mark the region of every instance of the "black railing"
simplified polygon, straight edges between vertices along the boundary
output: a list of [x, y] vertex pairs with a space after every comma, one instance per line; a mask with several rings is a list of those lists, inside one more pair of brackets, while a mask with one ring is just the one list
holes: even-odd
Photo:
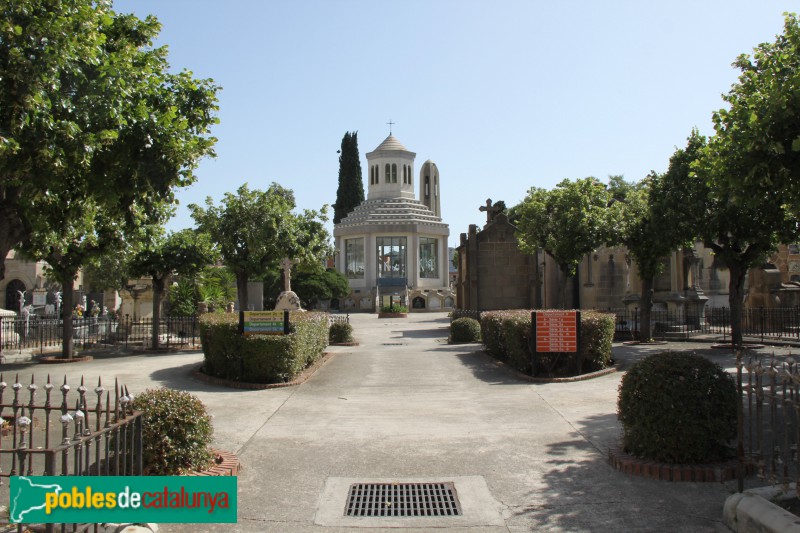
[[737, 359], [737, 368], [741, 378], [739, 382], [739, 398], [743, 408], [739, 420], [739, 492], [743, 490], [745, 473], [753, 472], [764, 485], [782, 486], [786, 493], [790, 493], [790, 483], [797, 483], [794, 492], [800, 491], [800, 459], [797, 452], [800, 441], [800, 366], [791, 356], [787, 358], [751, 353], [745, 357], [739, 353]]
[[[95, 476], [99, 475], [130, 476], [143, 474], [142, 437], [142, 412], [132, 411], [131, 396], [126, 388], [115, 383], [113, 390], [106, 390], [99, 379], [95, 388], [86, 388], [82, 378], [80, 386], [72, 389], [65, 378], [62, 385], [52, 384], [50, 379], [41, 387], [35, 383], [33, 376], [26, 387], [16, 378], [10, 388], [0, 373], [0, 417], [2, 424], [0, 431], [0, 478], [20, 475], [73, 476]], [[59, 527], [60, 531], [80, 532], [98, 528], [92, 524], [66, 524]], [[8, 482], [4, 481], [0, 486], [4, 501], [8, 501]], [[50, 532], [55, 530], [54, 524], [46, 524], [44, 530]], [[27, 530], [21, 523], [16, 529], [20, 533]]]
[[[85, 350], [96, 348], [122, 347], [127, 349], [144, 348], [151, 348], [153, 337], [153, 322], [151, 318], [133, 319], [127, 315], [119, 319], [107, 316], [73, 318], [73, 342], [76, 347]], [[63, 333], [63, 321], [59, 318], [35, 315], [24, 317], [0, 317], [0, 353], [29, 351], [33, 352], [56, 351], [61, 348]], [[166, 348], [194, 348], [200, 345], [199, 330], [197, 317], [166, 317], [161, 319], [159, 329], [159, 345]]]
[[[725, 342], [730, 336], [731, 313], [729, 308], [708, 308], [698, 312], [672, 311], [661, 309], [652, 309], [650, 315], [650, 329], [652, 338], [658, 340], [674, 340], [687, 339], [700, 334], [719, 335]], [[742, 316], [742, 336], [763, 341], [777, 340], [800, 341], [800, 307], [792, 308], [744, 308]], [[640, 340], [640, 336], [642, 321], [640, 308], [631, 309], [609, 309], [600, 311], [614, 314], [616, 318], [615, 333], [615, 340]], [[450, 313], [451, 321], [463, 317], [469, 317], [480, 321], [481, 311], [475, 310], [456, 309]]]

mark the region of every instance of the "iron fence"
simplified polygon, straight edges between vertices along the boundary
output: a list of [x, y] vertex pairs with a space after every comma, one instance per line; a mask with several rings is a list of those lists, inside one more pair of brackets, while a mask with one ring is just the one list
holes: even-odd
[[345, 324], [349, 324], [349, 313], [343, 315], [341, 314], [328, 314], [329, 326], [336, 323]]
[[[86, 388], [82, 377], [80, 386], [73, 390], [65, 377], [62, 385], [57, 386], [48, 379], [44, 386], [44, 403], [38, 400], [39, 387], [32, 376], [29, 385], [25, 386], [16, 378], [10, 389], [0, 373], [0, 416], [2, 423], [0, 430], [0, 490], [2, 501], [8, 501], [8, 484], [5, 478], [18, 475], [77, 476], [118, 475], [143, 475], [142, 436], [142, 412], [132, 411], [132, 397], [125, 387], [115, 382], [113, 390], [105, 390], [99, 378], [95, 389]], [[59, 531], [66, 532], [99, 531], [97, 524], [60, 524]], [[57, 530], [53, 523], [43, 526], [48, 533]], [[16, 529], [20, 533], [26, 529], [21, 523]], [[97, 396], [92, 406], [91, 395]]]
[[[126, 348], [152, 348], [153, 330], [153, 320], [149, 318], [134, 319], [126, 315], [118, 319], [110, 316], [73, 318], [73, 341], [76, 347], [86, 350], [96, 348], [121, 347]], [[34, 351], [58, 350], [61, 346], [63, 334], [63, 320], [52, 316], [31, 315], [26, 317], [0, 317], [0, 353], [14, 351]], [[194, 348], [200, 345], [198, 321], [195, 316], [187, 317], [165, 317], [160, 320], [159, 331], [159, 345], [168, 348], [177, 348], [181, 347]]]
[[[699, 312], [674, 311], [663, 309], [652, 309], [650, 315], [651, 337], [658, 340], [673, 340], [688, 339], [696, 335], [707, 334], [720, 335], [723, 342], [729, 338], [730, 332], [731, 313], [728, 307], [714, 308], [708, 307]], [[775, 340], [786, 340], [800, 342], [800, 307], [792, 308], [744, 308], [742, 318], [742, 331], [744, 336], [764, 341]], [[639, 340], [642, 321], [640, 308], [632, 309], [608, 309], [600, 311], [615, 314], [615, 340]], [[450, 313], [451, 321], [464, 316], [480, 320], [482, 312], [478, 310], [456, 309]]]
[[737, 378], [741, 411], [739, 415], [738, 441], [739, 471], [739, 492], [743, 490], [745, 472], [754, 472], [758, 479], [774, 486], [782, 486], [784, 492], [789, 493], [791, 481], [797, 483], [795, 489], [800, 497], [800, 460], [797, 455], [800, 438], [800, 364], [791, 357], [781, 358], [771, 355], [749, 353], [746, 359], [740, 352], [737, 356]]

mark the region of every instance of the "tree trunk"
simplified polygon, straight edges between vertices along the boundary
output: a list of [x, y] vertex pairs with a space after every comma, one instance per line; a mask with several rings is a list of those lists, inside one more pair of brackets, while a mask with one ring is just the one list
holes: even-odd
[[165, 277], [152, 277], [153, 285], [153, 293], [152, 336], [152, 346], [153, 350], [159, 349], [160, 339], [161, 306], [166, 279]]
[[567, 287], [569, 276], [568, 271], [562, 267], [560, 270], [561, 274], [560, 293], [560, 309], [567, 309]]
[[743, 342], [742, 324], [743, 310], [744, 285], [747, 269], [740, 264], [727, 261], [730, 275], [729, 290], [730, 320], [732, 345], [740, 349]]
[[651, 323], [651, 317], [652, 299], [653, 293], [652, 289], [653, 283], [653, 278], [641, 279], [640, 322], [639, 331], [639, 341], [644, 342], [652, 340]]
[[61, 308], [63, 329], [62, 330], [62, 357], [66, 359], [72, 359], [74, 354], [73, 337], [73, 315], [72, 317], [74, 302], [73, 294], [74, 286], [74, 277], [65, 276], [62, 286], [62, 304]]
[[248, 277], [246, 273], [241, 271], [236, 271], [237, 294], [239, 303], [239, 307], [240, 311], [248, 311], [248, 294], [247, 287]]

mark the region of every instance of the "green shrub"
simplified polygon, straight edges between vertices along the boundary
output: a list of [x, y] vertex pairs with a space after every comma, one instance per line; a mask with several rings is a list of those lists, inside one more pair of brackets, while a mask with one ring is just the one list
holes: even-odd
[[615, 314], [593, 311], [581, 311], [581, 353], [583, 360], [583, 371], [588, 372], [604, 369], [610, 365], [612, 345], [615, 331]]
[[393, 304], [389, 306], [383, 306], [381, 309], [381, 313], [407, 313], [408, 311], [407, 307], [397, 304]]
[[738, 395], [732, 378], [718, 365], [699, 355], [675, 352], [666, 352], [652, 355], [635, 364], [624, 376], [619, 387], [618, 417], [623, 426], [625, 450], [637, 457], [671, 463], [699, 463], [726, 459], [730, 452], [729, 443], [736, 433]]
[[133, 409], [142, 411], [143, 449], [144, 475], [177, 475], [189, 472], [206, 470], [212, 464], [212, 453], [209, 447], [212, 437], [213, 429], [210, 418], [203, 403], [196, 397], [186, 392], [164, 388], [148, 390], [134, 398]]
[[290, 335], [254, 335], [245, 337], [238, 333], [238, 314], [204, 314], [200, 320], [201, 339], [205, 359], [203, 370], [206, 374], [226, 379], [254, 383], [277, 383], [291, 381], [304, 369], [319, 358], [328, 342], [328, 313], [292, 312], [290, 320]]
[[479, 342], [481, 338], [481, 329], [480, 324], [477, 320], [466, 317], [453, 320], [450, 326], [450, 342]]
[[348, 323], [344, 323], [336, 322], [331, 324], [329, 330], [329, 342], [333, 344], [340, 343], [353, 343], [353, 327]]
[[506, 345], [502, 325], [504, 319], [510, 316], [523, 315], [530, 316], [530, 311], [517, 310], [515, 311], [486, 311], [481, 314], [481, 337], [487, 352], [491, 355], [499, 359], [506, 359], [508, 355], [508, 351]]

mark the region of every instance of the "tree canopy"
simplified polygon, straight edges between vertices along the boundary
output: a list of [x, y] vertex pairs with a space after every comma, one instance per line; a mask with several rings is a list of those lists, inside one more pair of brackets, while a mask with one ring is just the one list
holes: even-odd
[[583, 257], [611, 239], [609, 209], [610, 195], [605, 185], [591, 176], [583, 179], [574, 181], [564, 180], [551, 190], [531, 188], [526, 197], [514, 210], [519, 218], [517, 223], [520, 248], [529, 253], [536, 253], [540, 248], [546, 251], [558, 265], [563, 275], [562, 285], [562, 306], [566, 306], [564, 299], [566, 292], [566, 278], [575, 275], [579, 264]]
[[334, 205], [334, 213], [333, 220], [334, 224], [338, 223], [363, 202], [365, 198], [360, 159], [357, 140], [357, 132], [346, 132], [341, 142], [337, 196]]
[[738, 81], [723, 98], [729, 107], [717, 111], [713, 116], [716, 134], [712, 150], [720, 150], [720, 156], [724, 155], [724, 167], [729, 173], [726, 179], [731, 185], [728, 192], [737, 204], [753, 202], [757, 205], [761, 203], [761, 192], [781, 191], [780, 204], [788, 204], [797, 214], [800, 197], [800, 23], [796, 14], [785, 14], [783, 33], [776, 36], [775, 41], [760, 44], [754, 48], [752, 55], [741, 54], [732, 65], [741, 71]]
[[[199, 158], [213, 154], [214, 137], [209, 136], [209, 127], [216, 122], [216, 87], [211, 80], [194, 79], [190, 72], [170, 73], [166, 47], [152, 47], [161, 25], [153, 16], [142, 20], [132, 15], [114, 13], [108, 1], [78, 0], [59, 2], [44, 0], [22, 0], [0, 4], [0, 199], [0, 278], [3, 273], [2, 262], [10, 249], [26, 242], [34, 232], [75, 225], [75, 230], [65, 231], [80, 239], [80, 234], [96, 233], [101, 243], [109, 228], [93, 231], [87, 225], [100, 219], [90, 213], [108, 215], [122, 230], [131, 231], [164, 215], [164, 205], [173, 203], [173, 187], [191, 184]], [[71, 239], [49, 243], [53, 248], [75, 246]], [[62, 203], [61, 214], [52, 205]], [[34, 249], [43, 244], [40, 237]]]
[[283, 258], [288, 257], [305, 262], [322, 262], [331, 252], [329, 235], [323, 224], [327, 219], [327, 205], [319, 211], [306, 210], [299, 214], [294, 214], [295, 202], [293, 192], [273, 182], [267, 191], [250, 190], [247, 184], [241, 185], [236, 194], [226, 193], [220, 205], [215, 206], [212, 198], [207, 198], [205, 209], [193, 203], [189, 208], [200, 231], [207, 233], [218, 247], [222, 261], [236, 275], [239, 309], [248, 309], [247, 290], [247, 280], [261, 276], [270, 269], [276, 269]]

